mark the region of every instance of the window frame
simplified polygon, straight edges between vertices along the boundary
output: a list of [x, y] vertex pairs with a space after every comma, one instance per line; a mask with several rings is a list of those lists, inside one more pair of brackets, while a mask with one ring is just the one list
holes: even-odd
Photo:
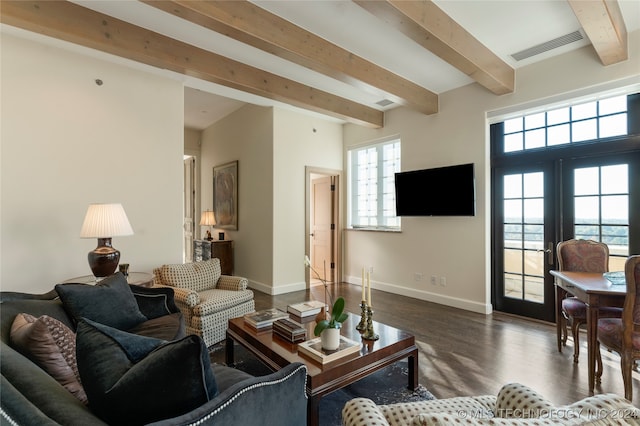
[[[347, 178], [348, 186], [347, 191], [348, 197], [347, 216], [347, 228], [351, 230], [386, 231], [399, 232], [401, 229], [401, 219], [395, 213], [395, 173], [401, 172], [401, 138], [396, 135], [383, 139], [351, 147], [347, 149]], [[376, 184], [376, 198], [375, 202], [376, 206], [375, 224], [354, 224], [354, 218], [363, 216], [358, 216], [359, 206], [359, 195], [358, 191], [359, 175], [358, 152], [371, 149], [375, 148], [377, 152], [375, 186]], [[387, 187], [392, 186], [394, 189], [392, 201], [393, 219], [398, 225], [387, 225], [389, 216], [385, 216], [385, 196], [384, 187], [384, 178], [392, 180], [391, 183], [387, 182]], [[389, 175], [385, 176], [385, 159], [383, 153], [384, 147], [398, 143], [397, 155], [393, 160], [393, 176]], [[365, 216], [371, 218], [375, 216]]]

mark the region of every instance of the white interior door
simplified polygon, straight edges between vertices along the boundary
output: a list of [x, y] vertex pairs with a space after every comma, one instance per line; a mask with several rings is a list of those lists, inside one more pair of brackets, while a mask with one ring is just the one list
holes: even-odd
[[[335, 228], [335, 223], [333, 217], [333, 206], [332, 179], [331, 175], [312, 179], [311, 186], [311, 221], [310, 256], [313, 269], [319, 274], [321, 278], [330, 282], [334, 282], [333, 264], [334, 266], [333, 249], [333, 232]], [[310, 278], [312, 284], [317, 277], [314, 273]]]

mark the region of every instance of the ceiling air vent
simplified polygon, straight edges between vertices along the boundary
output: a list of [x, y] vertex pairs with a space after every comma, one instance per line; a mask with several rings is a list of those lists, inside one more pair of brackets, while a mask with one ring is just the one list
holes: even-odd
[[582, 34], [579, 30], [574, 31], [574, 32], [567, 34], [546, 42], [518, 52], [511, 55], [515, 60], [520, 61], [531, 57], [554, 49], [583, 39], [584, 38]]
[[393, 101], [387, 99], [383, 99], [377, 102], [376, 103], [376, 104], [382, 107], [385, 107], [394, 103]]

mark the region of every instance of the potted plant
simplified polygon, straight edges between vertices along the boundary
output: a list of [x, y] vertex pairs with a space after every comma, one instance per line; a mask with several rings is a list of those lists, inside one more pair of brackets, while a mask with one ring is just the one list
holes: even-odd
[[314, 331], [315, 336], [320, 336], [322, 347], [328, 350], [334, 350], [339, 347], [340, 339], [340, 329], [344, 321], [348, 318], [348, 314], [344, 312], [345, 301], [343, 297], [338, 297], [333, 305], [329, 319], [320, 320], [316, 325]]

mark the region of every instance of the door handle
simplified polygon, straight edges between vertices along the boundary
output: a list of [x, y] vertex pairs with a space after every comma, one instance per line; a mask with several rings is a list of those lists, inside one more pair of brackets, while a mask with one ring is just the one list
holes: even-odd
[[311, 233], [310, 236], [313, 237], [315, 236], [314, 233]]
[[548, 248], [546, 249], [539, 249], [535, 251], [539, 252], [543, 252], [548, 254], [548, 263], [549, 265], [553, 265], [554, 261], [553, 256], [553, 243], [548, 243]]

